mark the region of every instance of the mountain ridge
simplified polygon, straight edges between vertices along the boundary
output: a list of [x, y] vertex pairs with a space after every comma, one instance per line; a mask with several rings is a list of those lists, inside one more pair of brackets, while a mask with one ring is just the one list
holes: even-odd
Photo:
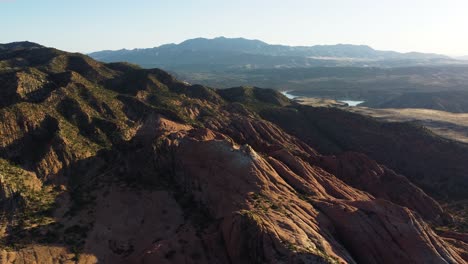
[[0, 49], [10, 50], [15, 49], [35, 48], [41, 48], [45, 47], [41, 45], [33, 42], [27, 41], [17, 41], [19, 42], [14, 42], [2, 44], [0, 42]]
[[406, 60], [423, 61], [451, 60], [449, 56], [435, 54], [414, 52], [402, 53], [391, 51], [379, 51], [365, 45], [352, 45], [348, 44], [303, 46], [271, 45], [259, 40], [252, 40], [241, 38], [231, 38], [220, 37], [212, 39], [200, 38], [187, 40], [177, 44], [168, 44], [153, 48], [141, 49], [93, 52], [89, 54], [93, 58], [107, 62], [126, 61], [145, 66], [161, 66], [171, 68], [171, 66], [196, 64], [206, 66], [210, 64], [217, 65], [224, 65], [228, 68], [239, 68], [249, 64], [254, 68], [299, 67], [309, 67], [315, 65], [337, 65], [344, 63], [343, 60], [347, 60], [347, 65], [357, 65], [364, 66], [366, 61]]
[[[379, 53], [397, 55], [397, 54], [404, 55], [408, 55], [423, 56], [441, 58], [448, 58], [448, 56], [434, 53], [410, 52], [401, 53], [394, 51], [390, 51], [376, 50], [367, 45], [344, 44], [324, 45], [302, 46], [291, 46], [279, 44], [269, 44], [261, 40], [241, 38], [233, 38], [219, 37], [211, 39], [199, 37], [199, 38], [190, 39], [183, 41], [178, 44], [173, 43], [165, 44], [151, 48], [137, 48], [131, 49], [107, 50], [92, 52], [88, 54], [92, 57], [97, 57], [99, 52], [130, 51], [141, 51], [162, 48], [179, 46], [179, 47], [191, 49], [224, 49], [242, 51], [249, 53], [256, 48], [268, 49], [291, 50], [306, 50], [323, 49], [323, 50], [343, 47], [344, 48], [352, 48], [359, 51], [365, 51], [371, 53]], [[246, 50], [245, 47], [250, 48]]]

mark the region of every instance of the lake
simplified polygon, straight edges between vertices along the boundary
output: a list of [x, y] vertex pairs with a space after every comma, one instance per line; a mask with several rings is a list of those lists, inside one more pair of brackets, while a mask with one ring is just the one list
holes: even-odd
[[[354, 107], [359, 105], [360, 104], [364, 103], [365, 101], [350, 100], [344, 99], [342, 100], [336, 100], [336, 101], [345, 103], [349, 105], [350, 107]], [[307, 97], [302, 96], [298, 96], [288, 93], [291, 91], [282, 91], [284, 92], [280, 92], [288, 98], [290, 99], [294, 99], [300, 97], [305, 98], [309, 98]]]
[[350, 106], [352, 107], [357, 106], [360, 104], [364, 103], [366, 101], [362, 101], [346, 100], [336, 100], [340, 102], [346, 103]]
[[296, 96], [288, 93], [291, 91], [282, 91], [284, 92], [280, 92], [287, 97], [289, 99], [294, 99], [298, 97], [300, 96]]

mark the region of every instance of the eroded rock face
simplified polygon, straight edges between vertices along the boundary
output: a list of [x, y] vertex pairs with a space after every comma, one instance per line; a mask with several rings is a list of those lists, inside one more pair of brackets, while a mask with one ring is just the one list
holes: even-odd
[[[280, 161], [270, 158], [266, 160], [249, 146], [240, 147], [232, 146], [229, 141], [209, 139], [202, 140], [182, 138], [174, 141], [180, 170], [174, 173], [185, 190], [191, 190], [195, 200], [207, 206], [211, 215], [218, 219], [223, 219], [224, 235], [229, 256], [238, 262], [258, 260], [262, 262], [274, 263], [286, 257], [298, 260], [307, 256], [312, 259], [322, 257], [340, 262], [381, 263], [393, 263], [397, 259], [403, 263], [427, 263], [428, 261], [456, 263], [464, 260], [452, 248], [435, 234], [419, 216], [410, 210], [371, 196], [344, 184], [337, 178], [316, 167], [303, 165], [303, 177], [293, 173], [289, 167], [283, 163], [283, 168], [276, 170]], [[288, 184], [286, 180], [290, 182], [304, 181], [300, 186], [308, 185], [323, 192], [301, 198], [293, 185]], [[240, 230], [256, 228], [244, 235]], [[329, 178], [332, 183], [319, 179], [324, 176]], [[432, 200], [436, 212], [441, 209]], [[340, 237], [339, 244], [332, 236]], [[342, 190], [336, 190], [333, 186], [340, 186]], [[232, 212], [242, 212], [233, 216]], [[293, 252], [285, 253], [293, 247]], [[293, 157], [300, 162], [300, 157]]]
[[346, 201], [338, 203], [319, 202], [315, 203], [319, 209], [333, 221], [338, 235], [342, 238], [342, 242], [349, 251], [355, 256], [355, 260], [360, 263], [463, 263], [464, 261], [449, 244], [439, 237], [416, 215], [408, 209], [399, 207], [386, 201], [378, 200], [374, 201]]
[[433, 226], [452, 220], [438, 203], [406, 178], [378, 163], [362, 153], [349, 152], [338, 155], [321, 155], [311, 144], [293, 136], [282, 128], [260, 117], [257, 110], [282, 109], [297, 111], [291, 102], [272, 91], [243, 87], [221, 92], [202, 86], [193, 86], [180, 82], [161, 70], [145, 70], [126, 64], [103, 64], [80, 55], [36, 47], [0, 52], [3, 64], [20, 66], [18, 56], [24, 65], [37, 68], [44, 76], [28, 75], [30, 85], [23, 85], [23, 94], [28, 95], [40, 88], [41, 80], [53, 80], [57, 87], [43, 94], [40, 100], [32, 102], [18, 97], [0, 110], [1, 167], [0, 172], [0, 208], [2, 229], [0, 263], [372, 263], [465, 263], [467, 257], [465, 233], [433, 232]]
[[412, 184], [406, 177], [399, 175], [385, 167], [380, 165], [363, 154], [357, 153], [346, 153], [336, 156], [325, 156], [318, 159], [317, 163], [321, 165], [324, 169], [338, 177], [348, 184], [371, 194], [378, 198], [387, 200], [412, 209], [428, 220], [441, 222], [446, 221], [450, 221], [450, 217], [444, 214], [443, 210], [437, 202], [426, 194], [419, 188]]

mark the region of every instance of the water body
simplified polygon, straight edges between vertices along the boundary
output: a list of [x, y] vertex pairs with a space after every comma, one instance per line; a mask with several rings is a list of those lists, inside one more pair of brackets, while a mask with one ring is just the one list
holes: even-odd
[[351, 107], [358, 106], [358, 105], [363, 103], [366, 101], [362, 101], [348, 100], [337, 100], [340, 102], [346, 103]]
[[280, 92], [287, 97], [289, 99], [294, 99], [298, 97], [300, 96], [296, 96], [288, 93], [291, 91], [282, 91], [284, 92]]
[[[366, 101], [349, 100], [343, 99], [345, 100], [337, 100], [338, 102], [342, 102], [347, 104], [351, 107], [354, 107], [359, 105], [360, 104], [364, 103]], [[305, 98], [309, 98], [311, 97], [298, 96], [291, 94], [290, 95], [290, 91], [282, 91], [284, 92], [280, 92], [284, 95], [289, 99], [294, 99], [300, 97]]]

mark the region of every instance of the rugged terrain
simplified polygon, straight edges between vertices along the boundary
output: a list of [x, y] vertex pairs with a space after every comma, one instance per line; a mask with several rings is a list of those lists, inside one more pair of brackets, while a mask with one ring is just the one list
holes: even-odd
[[185, 41], [179, 44], [169, 44], [154, 48], [96, 52], [89, 55], [97, 60], [105, 62], [115, 62], [124, 61], [134, 63], [146, 68], [160, 67], [173, 73], [178, 79], [192, 83], [203, 84], [211, 87], [226, 88], [245, 85], [250, 86], [267, 87], [282, 91], [293, 91], [294, 95], [340, 100], [354, 100], [365, 101], [365, 106], [377, 108], [424, 108], [459, 113], [468, 111], [468, 67], [466, 61], [452, 59], [443, 55], [416, 53], [403, 53], [375, 50], [367, 46], [347, 45], [332, 45], [300, 47], [272, 45], [256, 40], [221, 38], [211, 39], [198, 38]]
[[386, 123], [337, 109], [317, 108], [296, 104], [274, 90], [246, 87], [217, 90], [199, 85], [189, 85], [158, 69], [144, 69], [125, 63], [100, 63], [84, 55], [68, 53], [31, 43], [0, 44], [0, 197], [0, 263], [340, 263], [465, 263], [468, 259], [468, 240], [466, 215], [468, 160], [468, 146], [443, 139], [418, 126]]

